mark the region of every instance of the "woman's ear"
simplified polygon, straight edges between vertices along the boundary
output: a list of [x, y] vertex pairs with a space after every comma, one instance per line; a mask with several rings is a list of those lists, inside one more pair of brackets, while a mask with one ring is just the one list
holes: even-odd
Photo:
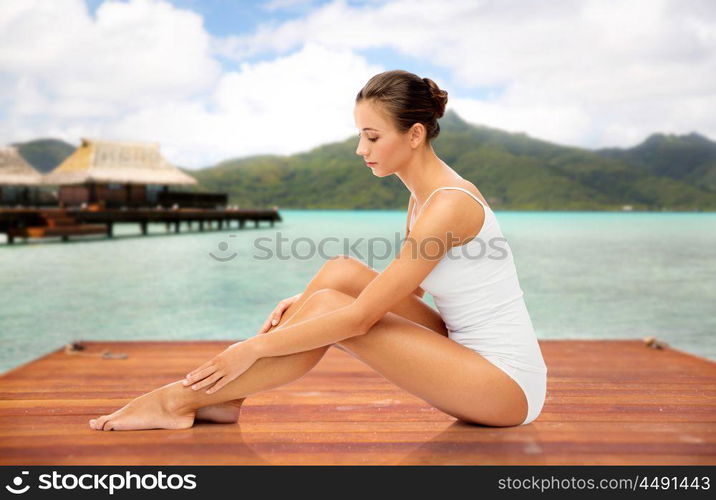
[[425, 126], [421, 123], [414, 123], [409, 131], [409, 139], [411, 147], [414, 149], [418, 147], [426, 136], [426, 130]]

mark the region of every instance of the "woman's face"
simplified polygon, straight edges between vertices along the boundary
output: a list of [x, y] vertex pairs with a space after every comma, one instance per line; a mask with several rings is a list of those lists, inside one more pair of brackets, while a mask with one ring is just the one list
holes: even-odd
[[371, 101], [363, 100], [356, 104], [354, 111], [355, 122], [359, 132], [359, 141], [356, 153], [363, 158], [376, 177], [383, 177], [393, 174], [407, 164], [413, 152], [409, 139], [409, 133], [400, 133], [380, 107]]

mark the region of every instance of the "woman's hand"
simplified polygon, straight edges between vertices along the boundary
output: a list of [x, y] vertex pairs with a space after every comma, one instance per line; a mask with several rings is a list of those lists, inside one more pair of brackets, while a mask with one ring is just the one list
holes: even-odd
[[248, 369], [259, 357], [256, 351], [250, 343], [246, 341], [241, 341], [232, 345], [216, 356], [188, 374], [183, 382], [184, 387], [192, 384], [192, 389], [198, 390], [213, 384], [215, 384], [205, 392], [208, 394], [214, 393], [232, 381]]
[[280, 301], [275, 308], [269, 315], [259, 332], [261, 334], [265, 333], [273, 326], [277, 325], [286, 309], [287, 309], [301, 297], [302, 292], [291, 297], [289, 297]]

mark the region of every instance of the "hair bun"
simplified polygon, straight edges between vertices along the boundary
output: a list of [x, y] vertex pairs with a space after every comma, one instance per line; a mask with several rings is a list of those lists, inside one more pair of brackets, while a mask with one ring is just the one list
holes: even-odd
[[422, 78], [423, 82], [427, 85], [430, 92], [432, 98], [435, 104], [435, 110], [436, 118], [440, 118], [444, 115], [445, 109], [448, 99], [448, 95], [447, 91], [440, 89], [438, 85], [434, 81], [429, 78]]
[[426, 139], [428, 143], [438, 136], [440, 131], [439, 119], [444, 115], [448, 94], [428, 78], [422, 78], [418, 75], [404, 70], [397, 69], [387, 71], [374, 75], [357, 94], [355, 99], [356, 105], [362, 101], [378, 103], [390, 118], [397, 131], [403, 134], [408, 132], [416, 123], [422, 124], [426, 130]]

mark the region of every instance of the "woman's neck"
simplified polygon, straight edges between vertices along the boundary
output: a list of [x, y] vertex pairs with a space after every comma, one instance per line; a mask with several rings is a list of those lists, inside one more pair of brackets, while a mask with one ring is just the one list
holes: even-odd
[[432, 146], [428, 146], [419, 153], [416, 153], [404, 168], [396, 172], [397, 175], [416, 199], [418, 206], [422, 206], [430, 194], [438, 187], [447, 182], [451, 182], [460, 178], [455, 171], [439, 159], [432, 149]]

